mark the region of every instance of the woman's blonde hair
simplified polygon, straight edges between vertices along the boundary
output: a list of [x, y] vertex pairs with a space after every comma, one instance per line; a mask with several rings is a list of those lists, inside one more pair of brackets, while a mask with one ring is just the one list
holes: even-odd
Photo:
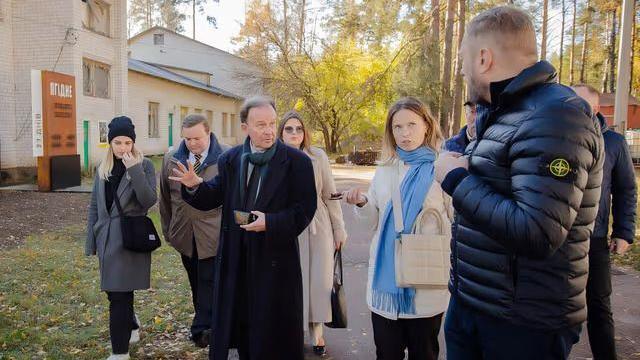
[[392, 105], [388, 112], [385, 125], [385, 129], [383, 138], [382, 153], [382, 158], [384, 163], [388, 163], [398, 158], [396, 150], [397, 145], [393, 133], [393, 129], [392, 125], [395, 114], [401, 110], [405, 109], [413, 112], [421, 117], [425, 121], [426, 131], [423, 145], [428, 147], [437, 152], [439, 149], [444, 139], [438, 122], [435, 119], [426, 105], [416, 98], [412, 97], [404, 97]]
[[[103, 180], [108, 181], [108, 179], [111, 175], [112, 170], [114, 165], [114, 155], [111, 143], [110, 142], [108, 149], [99, 166], [98, 169], [99, 178]], [[143, 153], [137, 149], [134, 142], [132, 145], [132, 153], [134, 157], [138, 162], [142, 162], [143, 158]]]

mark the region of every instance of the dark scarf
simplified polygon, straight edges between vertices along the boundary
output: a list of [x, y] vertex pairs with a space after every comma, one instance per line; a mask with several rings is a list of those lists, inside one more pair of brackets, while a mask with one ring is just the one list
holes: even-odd
[[106, 202], [107, 210], [110, 210], [117, 192], [120, 182], [126, 171], [126, 168], [121, 159], [116, 158], [114, 154], [113, 162], [114, 160], [114, 165], [111, 171], [111, 175], [109, 177], [107, 182], [105, 182], [105, 198]]
[[277, 146], [277, 142], [273, 144], [273, 146], [263, 153], [252, 153], [250, 139], [248, 136], [243, 144], [243, 152], [241, 156], [240, 172], [240, 194], [241, 204], [245, 204], [248, 168], [249, 163], [254, 165], [253, 171], [260, 171], [260, 182], [265, 178], [268, 168], [268, 164], [275, 154]]

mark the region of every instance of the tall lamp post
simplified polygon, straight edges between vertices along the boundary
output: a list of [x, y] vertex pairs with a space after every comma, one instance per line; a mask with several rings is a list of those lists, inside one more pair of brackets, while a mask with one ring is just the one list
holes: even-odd
[[622, 7], [622, 11], [621, 34], [617, 70], [616, 89], [614, 113], [614, 123], [616, 131], [624, 135], [626, 130], [628, 109], [629, 91], [630, 63], [632, 30], [633, 17], [635, 16], [634, 10], [635, 0], [623, 0]]

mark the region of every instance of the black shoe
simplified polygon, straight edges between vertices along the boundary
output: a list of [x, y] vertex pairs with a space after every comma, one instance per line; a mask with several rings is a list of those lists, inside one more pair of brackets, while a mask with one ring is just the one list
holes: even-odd
[[313, 346], [313, 353], [318, 356], [322, 356], [321, 357], [326, 355], [326, 351], [325, 346]]
[[192, 340], [198, 348], [206, 348], [209, 346], [211, 329], [208, 329], [203, 331], [203, 332], [196, 335], [192, 335]]

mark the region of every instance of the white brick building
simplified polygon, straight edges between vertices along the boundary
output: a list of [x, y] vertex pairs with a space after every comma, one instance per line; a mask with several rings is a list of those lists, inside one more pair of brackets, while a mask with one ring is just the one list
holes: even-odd
[[[145, 154], [162, 154], [171, 146], [180, 143], [180, 122], [187, 114], [200, 112], [211, 120], [212, 129], [221, 140], [232, 145], [240, 142], [239, 107], [244, 97], [261, 92], [262, 86], [237, 74], [257, 74], [257, 68], [243, 59], [162, 28], [153, 28], [131, 39], [131, 52], [126, 37], [126, 0], [0, 0], [0, 115], [0, 185], [34, 178], [36, 162], [32, 150], [31, 103], [31, 85], [30, 74], [32, 69], [54, 71], [74, 76], [76, 93], [77, 147], [83, 168], [94, 166], [106, 150], [106, 126], [113, 117], [123, 114], [130, 116], [136, 125], [137, 144]], [[148, 44], [160, 41], [159, 34], [164, 34], [162, 48]]]
[[130, 57], [136, 59], [161, 66], [173, 71], [179, 71], [186, 69], [212, 75], [209, 84], [235, 94], [248, 95], [258, 94], [262, 92], [261, 72], [258, 67], [237, 56], [195, 40], [162, 27], [153, 27], [134, 36], [129, 41], [129, 47]]
[[[237, 144], [240, 140], [239, 109], [242, 101], [241, 97], [210, 85], [198, 80], [204, 80], [196, 75], [186, 76], [139, 60], [129, 59], [129, 109], [128, 114], [135, 123], [137, 135], [141, 141], [137, 141], [139, 148], [146, 154], [160, 154], [166, 152], [169, 146], [177, 146], [180, 140], [181, 123], [185, 116], [192, 113], [199, 113], [208, 118], [211, 129], [222, 142], [231, 145]], [[187, 74], [187, 70], [181, 72]]]
[[11, 181], [10, 177], [20, 177], [23, 168], [27, 174], [32, 174], [37, 161], [32, 155], [31, 103], [30, 69], [49, 70], [72, 75], [76, 78], [77, 134], [78, 148], [84, 164], [84, 139], [91, 146], [98, 137], [98, 122], [126, 112], [127, 106], [127, 67], [126, 0], [67, 0], [61, 1], [39, 0], [2, 0], [0, 4], [0, 92], [0, 170], [0, 183]]

